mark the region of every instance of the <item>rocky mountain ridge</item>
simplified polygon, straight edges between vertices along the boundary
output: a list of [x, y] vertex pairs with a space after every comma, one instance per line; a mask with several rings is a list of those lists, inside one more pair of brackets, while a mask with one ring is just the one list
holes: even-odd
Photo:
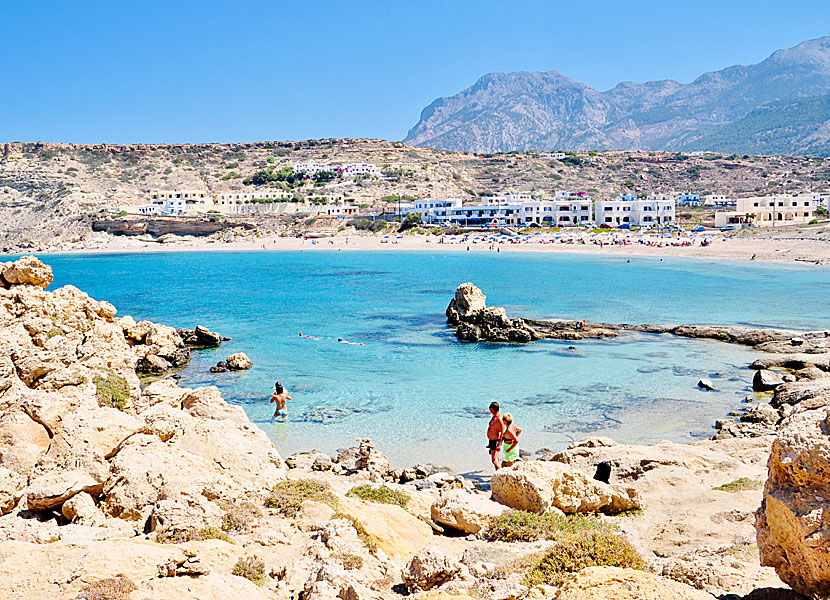
[[[422, 111], [419, 121], [409, 132], [403, 141], [421, 146], [482, 152], [565, 149], [572, 150], [605, 149], [692, 150], [732, 151], [743, 154], [761, 153], [772, 146], [749, 136], [740, 138], [733, 128], [730, 146], [714, 137], [717, 132], [771, 102], [821, 96], [830, 92], [830, 36], [804, 42], [792, 48], [779, 50], [760, 63], [752, 65], [738, 65], [703, 74], [687, 85], [675, 81], [623, 82], [604, 93], [555, 71], [537, 72], [491, 73], [483, 76], [472, 86], [453, 96], [438, 98]], [[768, 137], [776, 137], [782, 153], [827, 155], [830, 135], [821, 132], [821, 125], [830, 122], [830, 111], [822, 102], [809, 105], [811, 119], [817, 123], [810, 131], [794, 136], [772, 129], [776, 123], [770, 121]], [[804, 144], [804, 137], [819, 135], [819, 143]]]

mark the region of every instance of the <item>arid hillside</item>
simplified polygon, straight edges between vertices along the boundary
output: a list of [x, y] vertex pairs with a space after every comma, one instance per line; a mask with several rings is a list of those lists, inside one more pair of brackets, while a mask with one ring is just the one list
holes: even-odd
[[239, 144], [92, 146], [34, 143], [5, 143], [0, 150], [0, 247], [9, 250], [32, 243], [83, 239], [91, 234], [90, 222], [103, 211], [145, 204], [150, 190], [203, 189], [215, 193], [227, 190], [253, 190], [242, 182], [262, 169], [280, 170], [301, 161], [376, 163], [386, 175], [380, 178], [297, 184], [277, 182], [267, 185], [300, 198], [325, 198], [331, 201], [352, 200], [369, 208], [378, 208], [398, 198], [460, 197], [473, 202], [477, 196], [512, 191], [531, 191], [550, 198], [557, 189], [586, 190], [596, 198], [611, 197], [623, 192], [674, 193], [689, 191], [730, 194], [736, 196], [785, 191], [830, 191], [830, 159], [809, 157], [715, 155], [691, 156], [676, 153], [604, 151], [568, 154], [563, 160], [544, 159], [537, 153], [509, 153], [484, 156], [409, 146], [399, 142], [363, 139], [294, 141]]

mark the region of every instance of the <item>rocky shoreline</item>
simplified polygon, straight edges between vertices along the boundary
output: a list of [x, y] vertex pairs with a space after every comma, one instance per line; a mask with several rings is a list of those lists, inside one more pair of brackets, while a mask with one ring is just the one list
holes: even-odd
[[[798, 346], [800, 352], [757, 365], [759, 369], [798, 368], [798, 381], [764, 380], [775, 388], [770, 404], [782, 418], [770, 425], [772, 435], [650, 446], [621, 445], [595, 437], [499, 472], [487, 485], [424, 464], [396, 470], [368, 438], [332, 458], [314, 450], [283, 458], [240, 408], [224, 401], [216, 388], [183, 389], [171, 378], [160, 378], [141, 388], [138, 371], [164, 372], [188, 359], [189, 349], [222, 337], [207, 330], [181, 330], [117, 315], [115, 308], [70, 286], [47, 292], [52, 269], [30, 256], [0, 266], [0, 596], [12, 598], [243, 599], [369, 600], [410, 595], [426, 600], [452, 596], [496, 600], [610, 598], [734, 598], [797, 598], [782, 582], [805, 594], [827, 594], [826, 473], [830, 472], [826, 417], [830, 391], [822, 361], [818, 337]], [[612, 465], [610, 484], [592, 478], [599, 461]], [[554, 574], [550, 565], [571, 565]]]

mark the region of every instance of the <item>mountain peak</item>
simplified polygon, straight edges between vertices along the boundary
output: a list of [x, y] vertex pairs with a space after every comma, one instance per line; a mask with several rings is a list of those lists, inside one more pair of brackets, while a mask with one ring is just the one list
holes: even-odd
[[[802, 42], [791, 48], [775, 51], [765, 61], [749, 66], [737, 65], [718, 71], [704, 73], [687, 85], [670, 79], [640, 83], [625, 80], [604, 93], [554, 70], [542, 72], [521, 71], [488, 73], [479, 78], [472, 86], [452, 96], [438, 98], [422, 111], [420, 120], [409, 132], [404, 142], [447, 149], [486, 152], [558, 148], [579, 149], [601, 148], [670, 150], [692, 147], [699, 138], [712, 139], [714, 130], [744, 118], [757, 108], [779, 101], [830, 94], [830, 36]], [[809, 107], [825, 107], [825, 102], [803, 104], [798, 114], [802, 116]]]

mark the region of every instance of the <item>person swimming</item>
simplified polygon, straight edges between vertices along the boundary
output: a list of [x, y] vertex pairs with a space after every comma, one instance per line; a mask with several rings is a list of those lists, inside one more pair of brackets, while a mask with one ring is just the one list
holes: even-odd
[[316, 336], [306, 335], [301, 332], [299, 332], [299, 337], [308, 339], [312, 339], [317, 340], [322, 339]]
[[360, 342], [354, 342], [341, 339], [343, 338], [338, 338], [337, 342], [340, 343], [352, 345], [364, 345], [364, 343]]

